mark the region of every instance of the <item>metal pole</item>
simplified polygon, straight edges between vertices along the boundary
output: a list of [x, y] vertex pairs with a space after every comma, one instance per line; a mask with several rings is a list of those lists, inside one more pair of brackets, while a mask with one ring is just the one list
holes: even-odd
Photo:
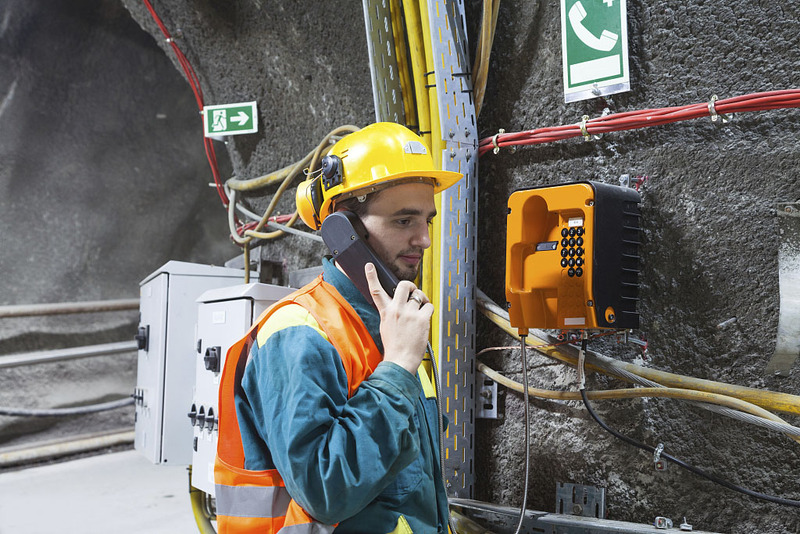
[[137, 310], [139, 307], [139, 298], [134, 299], [124, 299], [100, 301], [92, 301], [69, 303], [59, 303], [4, 306], [0, 307], [0, 318], [22, 317], [52, 315], [101, 312], [112, 311]]
[[70, 360], [79, 358], [99, 356], [134, 351], [138, 350], [137, 343], [134, 339], [130, 341], [120, 342], [46, 351], [15, 354], [0, 356], [0, 369], [34, 364], [47, 363], [66, 360]]

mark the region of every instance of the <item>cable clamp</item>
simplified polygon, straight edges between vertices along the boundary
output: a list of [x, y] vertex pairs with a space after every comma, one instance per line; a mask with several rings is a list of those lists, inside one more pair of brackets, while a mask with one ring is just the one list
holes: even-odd
[[666, 463], [662, 460], [661, 455], [664, 450], [664, 445], [660, 442], [654, 451], [654, 463], [656, 471], [666, 471]]
[[584, 390], [586, 386], [585, 375], [585, 358], [587, 349], [587, 345], [588, 339], [587, 333], [584, 329], [581, 333], [581, 343], [579, 351], [578, 366], [578, 372], [579, 390]]
[[730, 119], [728, 115], [724, 114], [718, 114], [715, 107], [715, 104], [718, 99], [717, 94], [713, 94], [708, 104], [708, 108], [712, 123], [720, 119], [723, 124], [727, 123]]
[[586, 142], [591, 140], [591, 136], [588, 131], [586, 126], [586, 122], [590, 119], [588, 115], [583, 115], [582, 118], [581, 122], [579, 125], [582, 134]]
[[499, 129], [497, 134], [496, 134], [492, 137], [493, 153], [494, 154], [498, 154], [500, 150], [500, 148], [498, 144], [497, 143], [497, 139], [500, 134], [504, 134], [505, 130], [501, 128], [502, 129]]

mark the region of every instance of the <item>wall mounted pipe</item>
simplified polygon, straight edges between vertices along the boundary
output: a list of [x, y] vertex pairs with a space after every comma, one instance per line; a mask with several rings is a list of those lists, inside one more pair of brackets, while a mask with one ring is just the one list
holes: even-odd
[[0, 318], [7, 318], [84, 313], [89, 313], [113, 311], [138, 310], [139, 306], [139, 298], [135, 299], [124, 299], [100, 301], [92, 301], [69, 303], [58, 303], [4, 306], [0, 307]]
[[134, 430], [127, 430], [120, 432], [86, 436], [68, 441], [45, 443], [36, 446], [0, 451], [0, 467], [7, 467], [32, 463], [69, 455], [83, 453], [114, 446], [133, 444], [134, 438]]
[[0, 356], [0, 369], [36, 364], [49, 363], [80, 358], [108, 355], [136, 351], [138, 346], [136, 340], [128, 341], [62, 349], [15, 354]]

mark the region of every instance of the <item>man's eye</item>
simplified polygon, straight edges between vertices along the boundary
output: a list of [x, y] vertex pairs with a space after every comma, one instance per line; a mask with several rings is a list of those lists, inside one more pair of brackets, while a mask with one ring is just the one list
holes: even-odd
[[401, 219], [396, 221], [397, 224], [402, 226], [406, 226], [411, 223], [409, 219]]

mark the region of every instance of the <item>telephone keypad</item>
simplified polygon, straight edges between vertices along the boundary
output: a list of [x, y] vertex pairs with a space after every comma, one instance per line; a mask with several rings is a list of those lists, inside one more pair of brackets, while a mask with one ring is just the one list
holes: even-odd
[[585, 252], [583, 247], [584, 243], [583, 236], [586, 230], [582, 227], [561, 228], [561, 259], [560, 264], [563, 269], [569, 267], [566, 274], [570, 277], [581, 277], [584, 272], [582, 268], [584, 264], [583, 256]]

